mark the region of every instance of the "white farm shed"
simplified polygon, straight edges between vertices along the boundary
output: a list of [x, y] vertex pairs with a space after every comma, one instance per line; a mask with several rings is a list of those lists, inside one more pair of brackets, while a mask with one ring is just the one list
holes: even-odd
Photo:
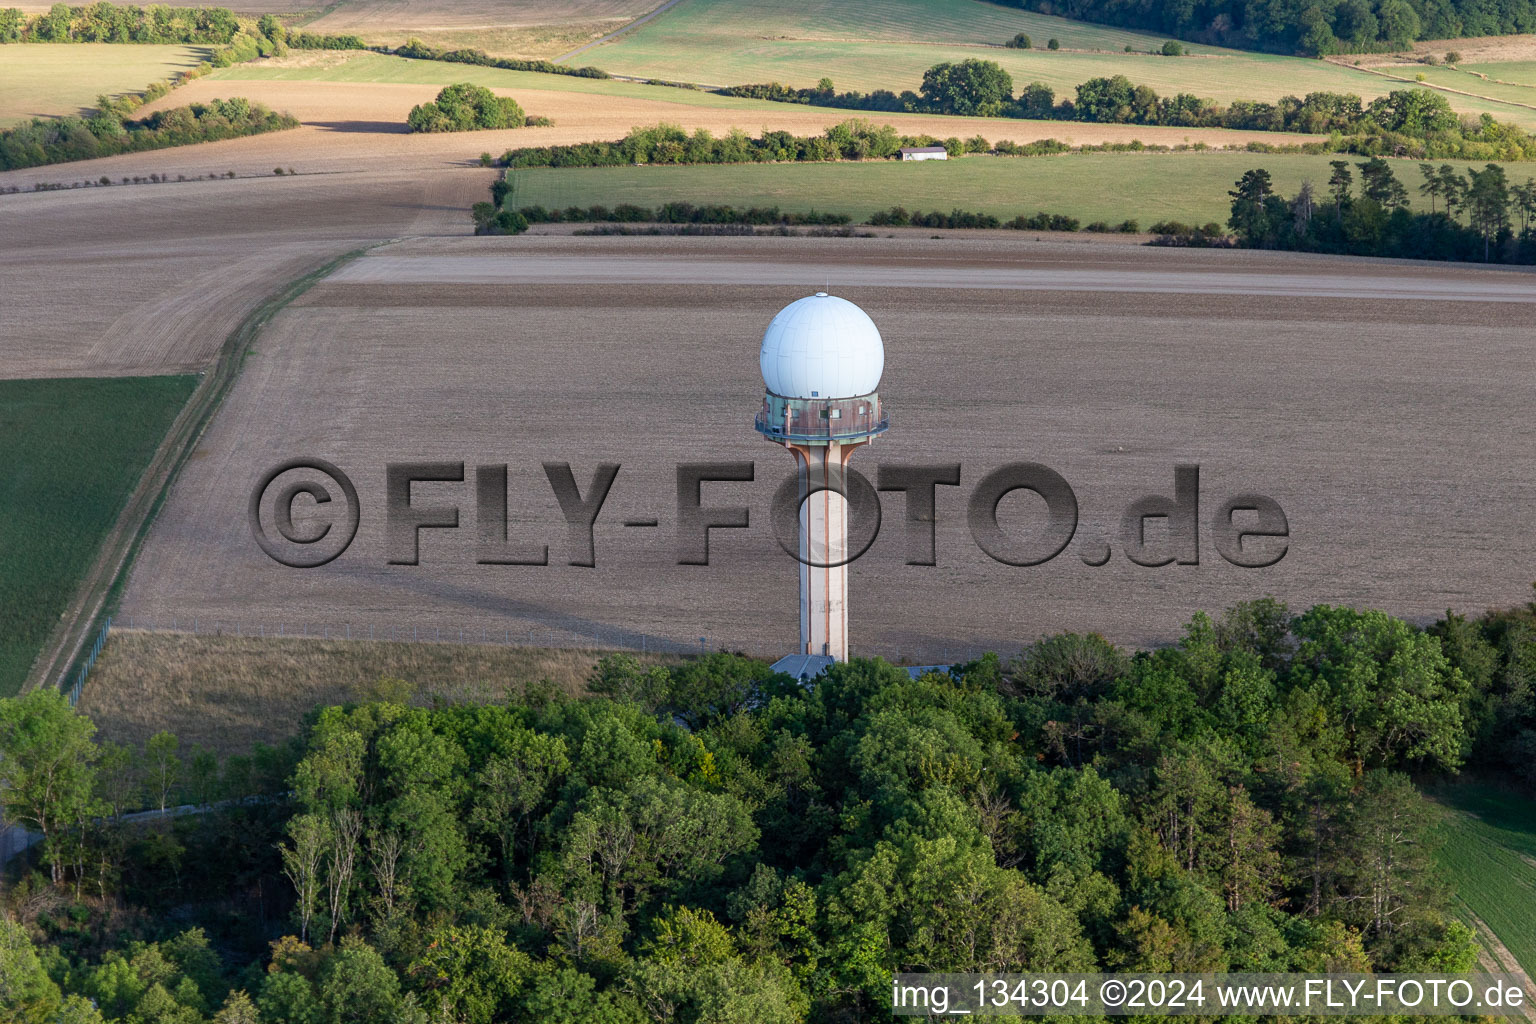
[[942, 160], [947, 160], [947, 150], [942, 146], [925, 146], [923, 147], [904, 147], [899, 150], [901, 161]]

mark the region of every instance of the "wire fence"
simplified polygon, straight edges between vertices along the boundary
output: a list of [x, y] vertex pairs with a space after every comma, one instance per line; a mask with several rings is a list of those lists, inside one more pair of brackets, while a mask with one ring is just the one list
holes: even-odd
[[87, 677], [109, 636], [112, 621], [109, 616], [104, 622], [85, 660], [75, 672], [73, 682], [68, 691], [68, 698], [71, 708], [77, 705], [85, 681]]

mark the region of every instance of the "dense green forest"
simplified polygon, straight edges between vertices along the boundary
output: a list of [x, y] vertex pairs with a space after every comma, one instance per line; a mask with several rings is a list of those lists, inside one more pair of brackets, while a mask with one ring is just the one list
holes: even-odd
[[[662, 668], [620, 654], [601, 661], [582, 700], [537, 683], [511, 683], [501, 704], [409, 706], [409, 684], [381, 679], [374, 700], [317, 711], [302, 743], [222, 760], [161, 733], [139, 751], [94, 741], [94, 726], [51, 690], [0, 703], [0, 769], [9, 819], [44, 837], [29, 869], [13, 864], [0, 931], [0, 975], [10, 1020], [163, 1022], [736, 1021], [866, 1020], [887, 1004], [890, 972], [901, 970], [1469, 970], [1476, 956], [1472, 933], [1447, 913], [1447, 893], [1432, 859], [1437, 813], [1414, 785], [1469, 769], [1527, 787], [1536, 783], [1536, 605], [1418, 628], [1384, 614], [1318, 606], [1296, 616], [1269, 599], [1194, 619], [1176, 645], [1131, 655], [1092, 635], [1063, 635], [917, 679], [877, 659], [839, 665], [807, 687], [725, 652]], [[135, 822], [124, 811], [184, 802], [201, 812]]]
[[1086, 21], [1152, 31], [1208, 43], [1276, 52], [1316, 55], [1405, 49], [1414, 40], [1536, 32], [1536, 4], [1529, 0], [1359, 0], [991, 0], [996, 3]]
[[[1275, 193], [1268, 172], [1260, 168], [1246, 172], [1232, 190], [1232, 212], [1229, 223], [1240, 246], [1369, 256], [1523, 264], [1536, 264], [1536, 179], [1511, 184], [1503, 167], [1493, 164], [1460, 172], [1451, 166], [1420, 165], [1424, 180], [1419, 190], [1430, 209], [1414, 211], [1409, 208], [1409, 194], [1386, 161], [1376, 158], [1352, 166], [1346, 161], [1334, 161], [1325, 194], [1308, 182], [1289, 200]], [[1359, 189], [1353, 188], [1358, 170]]]

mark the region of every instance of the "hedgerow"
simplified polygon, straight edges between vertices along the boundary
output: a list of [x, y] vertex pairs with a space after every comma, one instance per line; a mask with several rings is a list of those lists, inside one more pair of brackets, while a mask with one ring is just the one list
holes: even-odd
[[300, 123], [288, 114], [276, 114], [263, 105], [240, 98], [218, 99], [160, 111], [140, 120], [125, 120], [114, 103], [103, 98], [102, 105], [88, 116], [53, 119], [37, 118], [0, 133], [0, 171], [246, 136], [297, 127]]

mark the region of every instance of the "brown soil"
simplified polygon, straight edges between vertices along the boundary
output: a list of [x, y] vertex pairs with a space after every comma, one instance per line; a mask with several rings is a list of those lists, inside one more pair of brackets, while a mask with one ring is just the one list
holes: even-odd
[[[487, 170], [445, 170], [418, 178], [387, 172], [341, 176], [273, 177], [267, 167], [267, 178], [190, 182], [0, 196], [0, 290], [22, 300], [0, 303], [0, 377], [96, 376], [200, 371], [227, 335], [261, 300], [287, 282], [358, 246], [407, 234], [470, 231], [466, 209], [484, 195], [494, 173]], [[136, 173], [146, 173], [155, 154], [140, 154]], [[205, 154], [203, 167], [219, 166]]]
[[[1536, 446], [1528, 416], [1536, 384], [1508, 370], [1525, 350], [1530, 274], [1254, 253], [1171, 251], [999, 238], [759, 239], [545, 238], [425, 240], [378, 249], [314, 288], [274, 322], [150, 536], [125, 596], [123, 613], [158, 621], [195, 615], [268, 623], [303, 615], [315, 623], [563, 630], [567, 644], [589, 643], [593, 629], [622, 629], [632, 642], [697, 641], [775, 656], [794, 647], [795, 568], [768, 533], [767, 501], [790, 461], [750, 430], [761, 387], [753, 355], [762, 326], [783, 303], [826, 284], [867, 308], [885, 333], [891, 432], [854, 462], [870, 475], [881, 462], [963, 462], [962, 488], [940, 490], [939, 567], [904, 566], [900, 531], [892, 529], [851, 571], [854, 650], [937, 662], [983, 647], [1009, 652], [1044, 633], [1097, 628], [1121, 643], [1165, 643], [1194, 612], [1270, 593], [1299, 606], [1328, 602], [1373, 606], [1416, 618], [1518, 601], [1527, 595], [1536, 542], [1523, 526]], [[1169, 492], [1179, 462], [1201, 464], [1203, 525], [1227, 495], [1255, 491], [1275, 497], [1291, 519], [1290, 554], [1271, 570], [1241, 570], [1220, 559], [1205, 531], [1199, 566], [1138, 567], [1121, 555], [1119, 512], [1138, 495]], [[421, 566], [387, 565], [384, 545], [383, 464], [421, 459], [510, 464], [512, 536], [551, 545], [548, 567], [477, 565], [468, 485], [418, 485], [418, 502], [458, 504], [464, 529], [423, 534]], [[358, 482], [363, 526], [348, 553], [320, 570], [288, 570], [254, 545], [243, 509], [264, 468], [298, 454], [331, 459]], [[1044, 461], [1077, 490], [1081, 518], [1075, 546], [1045, 566], [1012, 569], [984, 557], [965, 529], [965, 499], [984, 472], [1015, 459]], [[710, 567], [676, 565], [674, 467], [680, 461], [754, 459], [756, 482], [707, 488], [706, 502], [751, 507], [753, 529], [713, 534]], [[597, 569], [568, 567], [564, 528], [538, 463], [569, 460], [583, 483], [600, 460], [624, 466], [599, 520]], [[1077, 545], [1103, 535], [1117, 554], [1103, 569], [1084, 566]], [[1003, 505], [1011, 529], [1035, 522], [1030, 504]], [[659, 530], [624, 529], [629, 516], [659, 516]], [[887, 501], [887, 525], [900, 520], [895, 496]]]

